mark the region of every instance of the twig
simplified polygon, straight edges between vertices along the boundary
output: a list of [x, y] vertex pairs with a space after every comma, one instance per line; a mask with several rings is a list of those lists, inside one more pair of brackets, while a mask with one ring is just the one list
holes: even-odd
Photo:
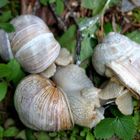
[[27, 4], [27, 0], [21, 0], [21, 14], [26, 14], [27, 5], [25, 4]]
[[117, 32], [116, 22], [115, 15], [113, 13], [112, 19], [112, 23], [113, 31], [116, 32]]
[[77, 29], [76, 40], [76, 59], [75, 57], [76, 61], [75, 59], [77, 65], [80, 65], [81, 61], [80, 63], [80, 57], [81, 45], [82, 37], [78, 22], [77, 21], [76, 17], [72, 9], [69, 7], [68, 2], [67, 0], [64, 0], [65, 7], [69, 10], [71, 18], [72, 18], [75, 24]]
[[62, 18], [58, 15], [57, 14], [55, 11], [55, 9], [53, 5], [48, 3], [48, 8], [49, 6], [50, 10], [57, 21], [58, 23], [58, 25], [60, 28], [61, 29], [65, 31], [66, 31], [67, 27], [65, 23]]
[[28, 0], [30, 1], [26, 0], [21, 0], [21, 14], [31, 14], [33, 12], [33, 8], [35, 4], [35, 0]]

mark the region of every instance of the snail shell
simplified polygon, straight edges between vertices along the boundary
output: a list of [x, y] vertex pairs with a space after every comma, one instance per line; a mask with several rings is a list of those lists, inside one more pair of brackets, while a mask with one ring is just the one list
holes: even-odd
[[99, 74], [109, 76], [107, 77], [112, 77], [113, 75], [126, 87], [132, 92], [135, 97], [139, 98], [140, 94], [140, 71], [139, 73], [140, 65], [140, 45], [132, 41], [128, 38], [118, 33], [110, 33], [104, 38], [103, 42], [96, 46], [93, 56], [93, 65], [95, 69]]
[[35, 130], [54, 131], [70, 129], [73, 125], [73, 118], [69, 104], [69, 103], [65, 94], [60, 88], [56, 88], [52, 82], [50, 80], [43, 77], [39, 75], [30, 75], [21, 81], [16, 90], [14, 98], [14, 103], [20, 119], [23, 123], [25, 125], [30, 128]]
[[8, 34], [11, 46], [12, 51], [14, 56], [19, 62], [24, 69], [28, 72], [33, 73], [37, 73], [41, 72], [51, 65], [55, 60], [59, 54], [60, 46], [58, 42], [55, 39], [52, 33], [51, 33], [46, 25], [43, 20], [42, 21], [39, 17], [31, 15], [22, 15], [12, 20], [11, 23], [15, 28], [15, 32], [10, 33]]
[[12, 59], [13, 58], [13, 54], [11, 49], [10, 42], [8, 38], [8, 34], [3, 30], [0, 30], [0, 56], [7, 61], [8, 60]]
[[100, 108], [100, 103], [99, 99], [98, 94], [100, 90], [94, 87], [92, 83], [88, 77], [86, 75], [84, 70], [76, 65], [72, 64], [65, 67], [59, 68], [56, 72], [53, 78], [55, 82], [58, 86], [62, 88], [67, 95], [73, 115], [74, 119], [74, 122], [79, 125], [84, 126], [91, 128], [95, 126], [98, 123], [104, 118], [103, 113], [104, 112], [100, 112], [98, 108]]

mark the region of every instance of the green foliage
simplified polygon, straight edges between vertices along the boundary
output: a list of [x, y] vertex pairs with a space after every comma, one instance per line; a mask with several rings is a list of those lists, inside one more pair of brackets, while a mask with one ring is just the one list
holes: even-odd
[[26, 129], [26, 132], [25, 132], [27, 140], [36, 140], [35, 136], [34, 135], [32, 130], [28, 129]]
[[4, 130], [4, 128], [0, 126], [0, 140], [3, 138]]
[[[23, 140], [27, 140], [26, 137], [25, 130], [20, 131], [18, 134], [17, 134], [15, 138], [18, 139]], [[46, 138], [46, 140], [47, 140], [47, 139]]]
[[8, 86], [6, 82], [1, 82], [0, 85], [0, 101], [1, 101], [5, 98], [7, 91]]
[[64, 9], [64, 4], [63, 0], [56, 0], [56, 8], [55, 9], [57, 14], [60, 15], [63, 13]]
[[60, 46], [67, 48], [73, 55], [75, 53], [76, 43], [76, 26], [75, 25], [71, 25], [63, 35], [59, 38], [59, 43], [62, 45]]
[[82, 0], [81, 6], [85, 8], [90, 9], [93, 11], [93, 15], [95, 15], [99, 14], [102, 10], [106, 2], [106, 0], [102, 1], [104, 0]]
[[7, 80], [9, 81], [12, 81], [15, 85], [19, 83], [19, 82], [25, 75], [23, 71], [22, 71], [19, 63], [14, 59], [10, 61], [7, 65], [10, 69], [10, 74], [8, 78], [7, 76]]
[[15, 85], [16, 84], [24, 77], [24, 74], [20, 67], [19, 63], [14, 59], [10, 60], [7, 64], [0, 64], [0, 78], [6, 78], [7, 82], [8, 82], [12, 81]]
[[130, 32], [125, 35], [130, 38], [132, 40], [138, 43], [140, 43], [140, 31], [139, 30], [135, 30], [135, 31]]
[[97, 125], [97, 127], [95, 129], [95, 133], [94, 131], [96, 138], [103, 139], [107, 139], [113, 136], [114, 134], [114, 127], [113, 129], [114, 118], [107, 118], [103, 120]]
[[54, 3], [55, 5], [55, 10], [57, 14], [57, 15], [61, 15], [63, 13], [64, 9], [64, 4], [63, 0], [40, 0], [40, 3], [45, 6], [49, 3], [49, 4]]
[[49, 3], [53, 3], [57, 0], [40, 0], [40, 4], [44, 5], [45, 6]]
[[0, 7], [2, 10], [0, 17], [0, 29], [4, 29], [6, 32], [10, 32], [14, 31], [14, 29], [13, 25], [8, 22], [12, 19], [13, 15], [11, 14], [17, 14], [15, 9], [14, 12], [12, 11], [11, 6], [12, 4], [13, 9], [16, 8], [17, 10], [18, 6], [17, 8], [17, 3], [16, 2], [18, 1], [11, 1], [5, 0], [1, 0], [0, 3]]
[[0, 81], [1, 79], [0, 86], [0, 101], [2, 101], [6, 96], [7, 91], [9, 82], [12, 82], [16, 85], [24, 76], [24, 74], [20, 67], [19, 63], [15, 60], [14, 59], [10, 61], [6, 64], [0, 64]]
[[4, 131], [4, 137], [13, 137], [17, 135], [19, 131], [16, 127], [12, 126], [14, 127], [10, 127]]
[[91, 40], [91, 38], [87, 37], [86, 39], [86, 37], [82, 40], [81, 49], [80, 56], [80, 60], [83, 61], [86, 59], [87, 59], [92, 56], [93, 52]]
[[0, 0], [0, 8], [4, 7], [5, 5], [9, 3], [9, 1], [7, 0]]
[[96, 127], [94, 132], [96, 137], [96, 138], [105, 139], [112, 137], [114, 135], [115, 135], [122, 139], [132, 140], [135, 134], [136, 130], [132, 116], [118, 116], [115, 118], [106, 118], [99, 123]]
[[134, 22], [140, 22], [140, 8], [137, 8], [133, 10], [132, 13], [132, 18]]
[[121, 2], [121, 0], [111, 0], [109, 4], [109, 7], [116, 6], [114, 5], [119, 5]]

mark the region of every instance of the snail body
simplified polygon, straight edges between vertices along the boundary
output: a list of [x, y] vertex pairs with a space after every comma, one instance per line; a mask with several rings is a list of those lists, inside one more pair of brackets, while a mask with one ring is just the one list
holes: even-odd
[[55, 74], [53, 78], [53, 79], [58, 86], [62, 88], [67, 95], [68, 99], [70, 103], [70, 107], [71, 107], [74, 119], [74, 122], [79, 125], [91, 128], [95, 126], [98, 123], [104, 118], [103, 113], [103, 107], [101, 112], [100, 110], [100, 103], [99, 99], [98, 94], [100, 91], [100, 89], [95, 88], [91, 81], [86, 75], [84, 69], [83, 69], [76, 65], [72, 64], [65, 67], [59, 68]]
[[139, 98], [140, 96], [140, 71], [139, 73], [140, 65], [140, 45], [131, 40], [123, 35], [122, 35], [118, 33], [111, 33], [107, 35], [102, 42], [103, 43], [98, 44], [95, 49], [92, 60], [93, 61], [93, 65], [95, 69], [98, 73], [102, 75], [106, 75], [108, 77], [116, 77], [129, 91], [131, 88], [131, 91], [136, 98]]
[[[11, 23], [15, 28], [15, 32], [9, 33], [7, 39], [7, 33], [5, 33], [5, 38], [6, 42], [10, 41], [11, 52], [10, 52], [6, 49], [10, 47], [9, 46], [7, 47], [2, 48], [3, 52], [0, 53], [4, 53], [6, 51], [10, 53], [12, 52], [14, 56], [25, 70], [30, 73], [38, 73], [43, 71], [53, 63], [59, 54], [60, 49], [60, 45], [59, 44], [55, 39], [53, 35], [48, 28], [44, 21], [39, 18], [39, 17], [31, 15], [22, 15], [12, 20]], [[2, 57], [7, 60], [6, 56]], [[3, 42], [1, 39], [0, 41]]]

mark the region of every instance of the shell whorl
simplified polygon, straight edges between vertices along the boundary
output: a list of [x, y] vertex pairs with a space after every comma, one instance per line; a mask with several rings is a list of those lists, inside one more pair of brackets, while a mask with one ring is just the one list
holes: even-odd
[[39, 75], [30, 75], [21, 81], [16, 90], [14, 97], [14, 103], [20, 119], [26, 126], [35, 130], [53, 131], [64, 130], [70, 129], [73, 125], [73, 118], [67, 97], [64, 92], [60, 89], [55, 87], [53, 83], [50, 80], [43, 77]]
[[[1, 51], [3, 54], [8, 52], [7, 49], [10, 45], [13, 55], [18, 61], [25, 70], [30, 73], [39, 73], [43, 71], [51, 65], [59, 55], [60, 47], [59, 43], [57, 42], [47, 26], [43, 20], [36, 16], [30, 15], [22, 15], [13, 19], [11, 22], [15, 28], [15, 31], [11, 33], [5, 33], [5, 37], [6, 43], [5, 43], [7, 46], [2, 48]], [[4, 55], [5, 58], [3, 58], [7, 60], [10, 59], [5, 57], [8, 57]], [[10, 37], [8, 38], [6, 40], [6, 36]], [[4, 43], [3, 41], [2, 42], [0, 38], [0, 42]]]
[[96, 46], [92, 59], [93, 65], [95, 69], [99, 74], [104, 75], [105, 75], [106, 66], [105, 66], [106, 64], [112, 62], [110, 61], [116, 60], [121, 57], [125, 58], [132, 54], [133, 52], [132, 50], [138, 49], [140, 48], [138, 44], [132, 41], [128, 38], [125, 36], [118, 33], [112, 32], [108, 34], [101, 43]]

